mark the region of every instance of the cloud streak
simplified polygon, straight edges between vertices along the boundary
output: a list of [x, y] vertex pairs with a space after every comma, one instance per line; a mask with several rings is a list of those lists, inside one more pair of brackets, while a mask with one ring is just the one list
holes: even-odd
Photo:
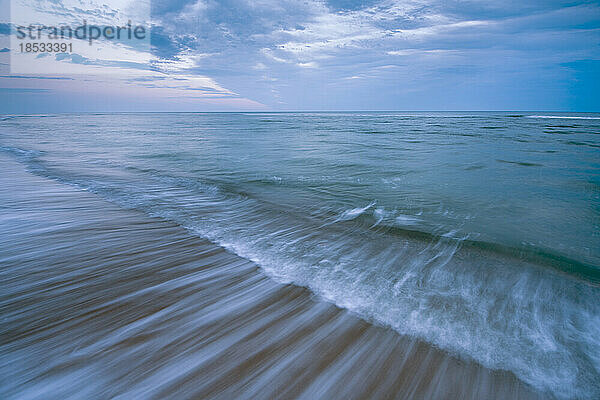
[[235, 98], [259, 109], [494, 109], [599, 110], [600, 102], [584, 88], [598, 83], [592, 71], [600, 59], [600, 6], [594, 2], [569, 3], [560, 1], [537, 1], [515, 2], [395, 0], [366, 1], [184, 0], [157, 0], [152, 3], [152, 57], [149, 71], [131, 72], [136, 69], [134, 65], [97, 63], [100, 67], [120, 69], [131, 73], [124, 81], [132, 91], [150, 91], [155, 99], [171, 103], [176, 99], [209, 98], [226, 102]]

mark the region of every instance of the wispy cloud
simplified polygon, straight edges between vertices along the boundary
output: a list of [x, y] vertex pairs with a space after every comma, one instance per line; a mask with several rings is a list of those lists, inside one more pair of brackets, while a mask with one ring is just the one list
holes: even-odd
[[[600, 56], [600, 5], [591, 1], [568, 7], [560, 1], [508, 1], [503, 2], [420, 0], [303, 1], [281, 0], [161, 0], [153, 3], [152, 54], [145, 71], [127, 62], [137, 57], [135, 48], [130, 48], [131, 58], [108, 61], [86, 54], [72, 55], [62, 61], [120, 71], [121, 88], [169, 102], [205, 99], [237, 107], [243, 102], [245, 108], [336, 109], [535, 108], [561, 109], [580, 106], [582, 102], [573, 98], [584, 96], [590, 108], [600, 107], [600, 101], [581, 91], [581, 80], [597, 79], [588, 70]], [[119, 9], [113, 8], [84, 10], [108, 18]], [[67, 12], [60, 1], [46, 6], [57, 15]], [[8, 30], [8, 23], [0, 24], [0, 34]], [[82, 14], [76, 14], [71, 6], [69, 15], [80, 18]], [[0, 61], [5, 61], [8, 54], [0, 54]]]

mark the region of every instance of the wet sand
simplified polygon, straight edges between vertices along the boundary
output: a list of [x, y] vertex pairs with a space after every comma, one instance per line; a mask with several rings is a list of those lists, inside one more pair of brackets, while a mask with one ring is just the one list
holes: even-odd
[[462, 360], [422, 342], [369, 323], [340, 308], [315, 298], [304, 288], [276, 283], [254, 264], [170, 222], [119, 207], [85, 191], [27, 173], [22, 166], [9, 157], [0, 154], [0, 179], [3, 189], [0, 193], [0, 321], [0, 399], [124, 398], [223, 398], [389, 399], [524, 399], [543, 398], [508, 372], [488, 370], [471, 361]]

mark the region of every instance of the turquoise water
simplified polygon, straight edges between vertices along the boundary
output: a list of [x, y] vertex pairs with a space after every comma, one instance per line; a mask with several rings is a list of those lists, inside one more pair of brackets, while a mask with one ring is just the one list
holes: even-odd
[[116, 203], [169, 219], [259, 264], [273, 279], [309, 287], [314, 293], [373, 322], [425, 340], [442, 349], [493, 368], [508, 370], [538, 389], [562, 398], [597, 398], [600, 391], [600, 114], [502, 113], [346, 113], [166, 114], [105, 114], [26, 116], [5, 116], [0, 123], [0, 147], [28, 165], [29, 171], [92, 191]]

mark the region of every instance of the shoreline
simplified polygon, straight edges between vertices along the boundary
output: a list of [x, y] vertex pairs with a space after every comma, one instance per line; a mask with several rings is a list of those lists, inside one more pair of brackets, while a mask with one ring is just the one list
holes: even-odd
[[471, 361], [460, 360], [428, 344], [369, 323], [343, 309], [316, 299], [306, 288], [276, 283], [265, 275], [257, 265], [191, 233], [176, 224], [132, 210], [123, 209], [95, 195], [27, 172], [24, 166], [6, 155], [0, 155], [2, 191], [0, 217], [3, 232], [0, 247], [3, 289], [0, 299], [3, 323], [0, 337], [0, 395], [4, 398], [84, 398], [88, 397], [199, 398], [421, 398], [524, 399], [543, 398], [509, 372], [489, 370]]

